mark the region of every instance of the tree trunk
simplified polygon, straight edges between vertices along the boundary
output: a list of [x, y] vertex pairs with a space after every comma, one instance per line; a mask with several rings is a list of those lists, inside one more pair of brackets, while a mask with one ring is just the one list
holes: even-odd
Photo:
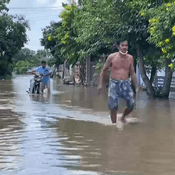
[[162, 0], [157, 0], [157, 6], [160, 6], [162, 4]]
[[150, 96], [153, 97], [154, 97], [154, 89], [151, 82], [146, 74], [146, 70], [145, 69], [143, 57], [142, 52], [138, 49], [137, 48], [137, 52], [139, 59], [139, 65], [141, 73], [142, 78], [146, 86], [147, 91]]
[[150, 81], [151, 83], [152, 84], [154, 80], [155, 75], [157, 71], [157, 70], [156, 66], [152, 66], [151, 73]]
[[164, 86], [163, 84], [162, 95], [163, 98], [168, 98], [169, 96], [170, 89], [172, 77], [173, 72], [170, 67], [167, 66], [171, 63], [171, 60], [167, 59], [166, 60], [165, 75]]
[[86, 68], [85, 64], [81, 64], [80, 62], [80, 79], [81, 85], [84, 85], [85, 83], [86, 72], [85, 71], [86, 69], [84, 68]]

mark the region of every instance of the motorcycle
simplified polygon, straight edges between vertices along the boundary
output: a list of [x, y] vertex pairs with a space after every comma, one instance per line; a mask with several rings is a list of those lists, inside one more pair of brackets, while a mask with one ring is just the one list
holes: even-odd
[[30, 84], [29, 93], [34, 94], [40, 94], [41, 90], [41, 85], [43, 77], [42, 75], [38, 73], [38, 74], [35, 75], [34, 78], [33, 78], [30, 80]]
[[[42, 74], [38, 72], [36, 72], [34, 77], [30, 80], [30, 86], [29, 91], [26, 91], [27, 93], [32, 94], [39, 94], [41, 93], [42, 83], [43, 77], [48, 76], [53, 77], [53, 73], [52, 72], [48, 72], [44, 74]], [[31, 72], [28, 72], [29, 75]]]

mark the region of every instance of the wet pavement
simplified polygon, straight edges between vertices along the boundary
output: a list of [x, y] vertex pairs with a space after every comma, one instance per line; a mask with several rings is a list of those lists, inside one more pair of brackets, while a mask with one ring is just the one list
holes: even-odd
[[[102, 96], [98, 96], [96, 88], [72, 86], [62, 85], [58, 79], [52, 80], [52, 93], [49, 97], [47, 94], [43, 95], [29, 95], [25, 92], [29, 86], [29, 76], [19, 76], [12, 80], [0, 81], [0, 174], [29, 175], [130, 175], [175, 175], [175, 118], [175, 101], [173, 98], [169, 100], [157, 99], [149, 99], [145, 92], [141, 93], [132, 115], [140, 120], [139, 124], [126, 125], [122, 131], [118, 130], [115, 125], [110, 122], [108, 109], [106, 103], [107, 95]], [[125, 103], [121, 100], [120, 110], [121, 112]]]

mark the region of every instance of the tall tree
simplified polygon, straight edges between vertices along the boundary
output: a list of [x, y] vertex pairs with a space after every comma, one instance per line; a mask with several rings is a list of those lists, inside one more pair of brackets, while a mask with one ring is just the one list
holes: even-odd
[[14, 55], [12, 60], [13, 62], [14, 67], [14, 71], [17, 73], [23, 73], [27, 71], [27, 69], [34, 67], [39, 66], [41, 61], [40, 60], [36, 55], [36, 52], [32, 50], [31, 50], [28, 48], [22, 48], [18, 53]]
[[[88, 55], [96, 55], [97, 57], [102, 54], [109, 54], [116, 45], [113, 45], [114, 41], [118, 41], [122, 39], [127, 39], [129, 42], [129, 52], [135, 57], [135, 63], [139, 63], [143, 80], [150, 96], [155, 96], [155, 90], [153, 87], [153, 81], [157, 70], [169, 65], [167, 61], [165, 65], [165, 60], [161, 58], [161, 48], [157, 46], [154, 42], [151, 42], [152, 35], [150, 32], [151, 28], [150, 27], [149, 19], [152, 18], [147, 12], [151, 9], [156, 12], [156, 10], [160, 7], [161, 1], [139, 0], [95, 0], [96, 1], [88, 0], [85, 1], [81, 0], [78, 7], [74, 4], [70, 5], [63, 4], [64, 10], [60, 16], [62, 19], [61, 25], [48, 32], [45, 37], [48, 41], [45, 43], [49, 44], [48, 40], [52, 44], [52, 48], [56, 49], [55, 54], [67, 60], [69, 64], [74, 64], [78, 61], [83, 63]], [[167, 95], [162, 94], [163, 97], [167, 97]], [[166, 70], [170, 70], [167, 66]], [[166, 22], [165, 18], [163, 22]]]
[[168, 98], [170, 90], [172, 75], [173, 72], [170, 67], [174, 67], [172, 66], [175, 64], [171, 63], [175, 61], [175, 52], [174, 54], [175, 48], [175, 17], [174, 13], [175, 7], [175, 2], [173, 3], [172, 3], [168, 2], [170, 3], [165, 3], [159, 4], [159, 6], [154, 8], [148, 9], [143, 9], [143, 13], [145, 13], [144, 17], [149, 17], [149, 26], [148, 30], [150, 34], [149, 41], [149, 42], [154, 44], [154, 45], [162, 51], [160, 59], [162, 59], [163, 62], [164, 60], [165, 70], [165, 79], [161, 95], [163, 97]]
[[56, 61], [52, 62], [58, 66], [62, 61], [61, 56], [60, 45], [62, 45], [61, 41], [59, 41], [57, 36], [57, 32], [58, 26], [59, 28], [62, 24], [61, 22], [55, 23], [56, 22], [52, 22], [51, 21], [50, 26], [46, 26], [43, 30], [42, 28], [43, 33], [43, 37], [41, 39], [41, 44], [46, 50], [50, 51], [50, 52], [55, 59], [55, 60]]
[[29, 61], [35, 59], [36, 59], [35, 56], [36, 52], [32, 50], [31, 50], [28, 48], [22, 48], [22, 49], [18, 51], [18, 53], [13, 56], [13, 62], [15, 62], [15, 63], [19, 61]]
[[23, 46], [24, 48], [24, 44], [28, 41], [26, 33], [26, 29], [29, 28], [28, 22], [21, 16], [11, 16], [5, 13], [2, 13], [0, 17], [0, 59], [0, 75], [11, 74], [12, 68], [10, 65], [12, 64], [12, 58]]
[[9, 0], [1, 0], [0, 3], [0, 14], [1, 12], [2, 11], [4, 10], [8, 11], [8, 7], [7, 9], [6, 4], [7, 4], [11, 1]]

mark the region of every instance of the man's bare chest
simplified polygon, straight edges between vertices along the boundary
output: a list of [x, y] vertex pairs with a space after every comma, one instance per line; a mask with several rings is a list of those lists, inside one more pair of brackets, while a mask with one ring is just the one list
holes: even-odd
[[124, 69], [129, 70], [131, 64], [129, 59], [127, 58], [121, 58], [123, 59], [119, 58], [117, 58], [117, 57], [113, 59], [112, 64], [112, 68], [115, 69]]

